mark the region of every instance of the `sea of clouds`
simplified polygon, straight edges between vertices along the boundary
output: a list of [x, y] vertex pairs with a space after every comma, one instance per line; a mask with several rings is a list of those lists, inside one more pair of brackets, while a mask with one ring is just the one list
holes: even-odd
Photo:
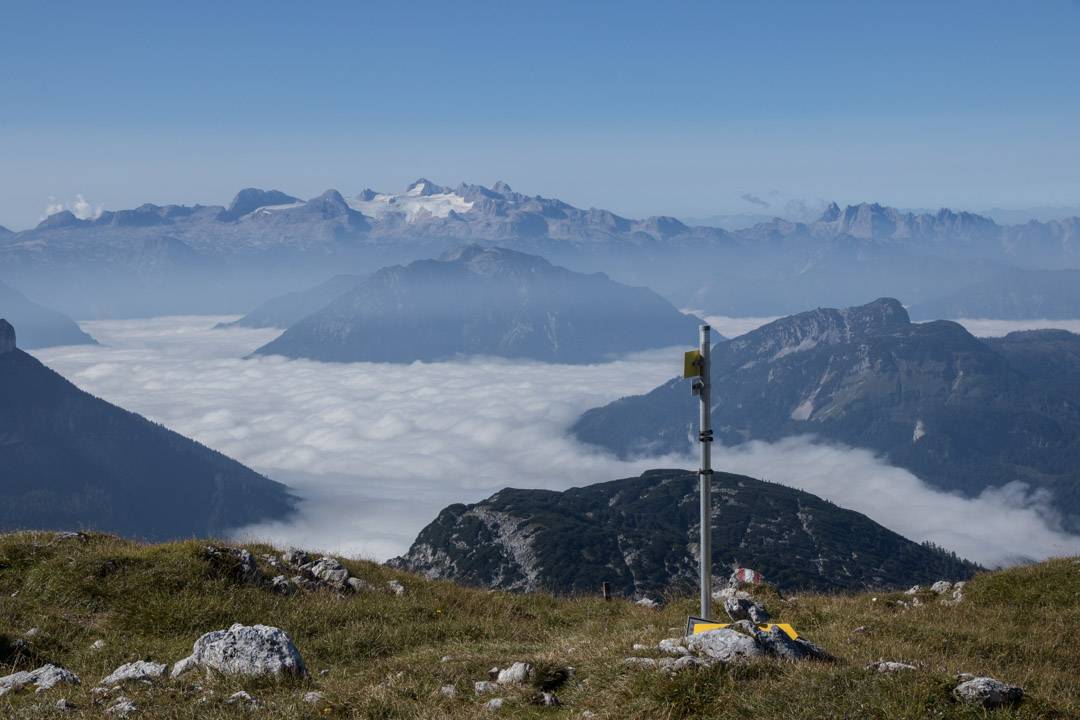
[[[567, 438], [567, 429], [583, 410], [652, 388], [678, 373], [682, 348], [642, 353], [604, 364], [577, 366], [485, 359], [449, 363], [379, 364], [332, 364], [272, 357], [243, 358], [279, 331], [215, 327], [217, 317], [171, 317], [142, 320], [84, 322], [82, 326], [103, 344], [38, 350], [33, 354], [81, 388], [166, 425], [291, 486], [303, 500], [299, 514], [287, 523], [268, 523], [240, 530], [240, 535], [381, 560], [404, 552], [419, 530], [448, 504], [477, 501], [504, 487], [560, 489], [631, 476], [654, 467], [697, 467], [690, 455], [621, 461]], [[1017, 483], [968, 500], [931, 489], [910, 473], [888, 465], [870, 452], [815, 442], [812, 438], [793, 438], [775, 444], [752, 442], [735, 448], [714, 448], [714, 467], [801, 488], [858, 511], [914, 540], [929, 540], [982, 563], [995, 565], [1080, 551], [1080, 539], [1057, 529], [1050, 499]], [[731, 337], [753, 321], [716, 318], [716, 330]]]

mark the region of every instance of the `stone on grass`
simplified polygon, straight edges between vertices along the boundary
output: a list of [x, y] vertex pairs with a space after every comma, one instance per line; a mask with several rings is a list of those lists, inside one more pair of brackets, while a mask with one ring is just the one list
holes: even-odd
[[657, 647], [659, 651], [668, 655], [679, 656], [688, 655], [690, 652], [684, 644], [682, 639], [678, 638], [667, 638], [660, 641]]
[[286, 632], [278, 628], [262, 625], [247, 626], [240, 624], [235, 624], [227, 630], [215, 631], [204, 635], [195, 642], [192, 657], [194, 665], [226, 675], [236, 675], [252, 677], [267, 676], [278, 678], [285, 676], [301, 678], [308, 674], [300, 653]]
[[139, 708], [131, 700], [125, 697], [119, 697], [112, 706], [105, 710], [105, 714], [120, 717], [126, 717], [136, 712]]
[[475, 694], [480, 695], [487, 694], [498, 691], [500, 688], [496, 682], [490, 681], [478, 681], [474, 683], [474, 690]]
[[907, 663], [895, 661], [878, 661], [865, 666], [865, 670], [879, 673], [888, 674], [900, 672], [916, 670], [915, 666]]
[[656, 668], [658, 664], [656, 660], [652, 658], [640, 657], [627, 657], [622, 662], [623, 666], [647, 669], [652, 669]]
[[226, 703], [228, 704], [257, 705], [257, 700], [247, 692], [242, 690], [233, 694], [226, 699]]
[[388, 590], [393, 594], [397, 596], [403, 595], [406, 591], [404, 586], [400, 581], [393, 579], [386, 583]]
[[93, 642], [90, 649], [97, 651], [104, 649], [106, 644], [103, 639], [98, 639]]
[[274, 592], [283, 595], [289, 595], [295, 593], [296, 587], [283, 575], [278, 575], [273, 578], [270, 583], [270, 589]]
[[305, 693], [302, 699], [306, 704], [317, 705], [325, 701], [325, 695], [319, 691], [310, 691]]
[[26, 631], [22, 636], [26, 639], [33, 639], [41, 635], [41, 630], [37, 627], [33, 627]]
[[747, 620], [758, 624], [767, 622], [770, 616], [763, 605], [750, 599], [732, 598], [724, 598], [724, 607], [725, 611], [732, 621], [736, 622], [742, 620]]
[[299, 567], [312, 562], [311, 557], [305, 552], [296, 548], [291, 548], [281, 555], [281, 559], [284, 563], [293, 567]]
[[485, 708], [490, 711], [496, 712], [501, 710], [505, 703], [504, 698], [494, 698], [485, 703]]
[[923, 589], [921, 585], [914, 585], [904, 593], [910, 595], [914, 595], [919, 592]]
[[336, 559], [325, 555], [316, 562], [303, 566], [303, 569], [310, 573], [314, 578], [331, 587], [342, 591], [347, 587], [346, 583], [350, 576], [348, 570]]
[[693, 635], [687, 638], [686, 646], [693, 654], [723, 663], [740, 663], [756, 657], [765, 656], [765, 651], [754, 638], [730, 628], [721, 628]]
[[447, 685], [441, 687], [439, 691], [440, 696], [451, 699], [457, 696], [457, 692], [456, 687], [452, 685]]
[[557, 696], [551, 692], [541, 692], [536, 700], [536, 704], [546, 707], [556, 707], [561, 705], [561, 704]]
[[661, 603], [648, 597], [644, 597], [638, 600], [637, 600], [635, 604], [642, 607], [650, 609], [657, 609], [661, 607]]
[[193, 656], [189, 656], [180, 660], [173, 664], [170, 673], [170, 677], [177, 678], [192, 670], [196, 669], [197, 665]]
[[150, 682], [163, 676], [168, 668], [165, 664], [143, 661], [136, 661], [127, 663], [115, 669], [112, 673], [101, 680], [99, 686], [111, 687], [133, 681], [142, 682]]
[[80, 681], [79, 677], [65, 668], [51, 664], [47, 664], [33, 671], [21, 671], [0, 678], [0, 696], [12, 692], [17, 692], [31, 685], [35, 687], [37, 692], [43, 692], [61, 684], [79, 685]]
[[950, 581], [941, 580], [931, 584], [930, 590], [939, 595], [951, 592], [953, 585]]
[[74, 711], [78, 709], [77, 705], [66, 699], [62, 698], [55, 703], [55, 708], [62, 712], [69, 712]]
[[500, 670], [497, 676], [497, 683], [501, 685], [521, 685], [526, 683], [532, 674], [534, 668], [529, 664], [521, 661], [513, 663], [509, 668]]
[[988, 709], [1007, 705], [1013, 705], [1022, 701], [1024, 696], [1022, 688], [1008, 684], [990, 677], [983, 676], [967, 679], [960, 683], [953, 691], [953, 695], [958, 701], [981, 706]]
[[757, 631], [755, 638], [769, 655], [782, 659], [791, 661], [810, 660], [822, 660], [829, 659], [829, 655], [821, 648], [801, 637], [793, 639], [778, 627], [774, 625], [766, 631]]
[[264, 579], [258, 568], [254, 557], [248, 550], [228, 547], [209, 545], [204, 548], [203, 557], [235, 580], [243, 583], [260, 584]]

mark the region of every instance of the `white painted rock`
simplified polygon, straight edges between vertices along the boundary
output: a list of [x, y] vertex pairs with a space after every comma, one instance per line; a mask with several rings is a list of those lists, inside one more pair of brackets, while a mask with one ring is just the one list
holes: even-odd
[[753, 638], [728, 628], [721, 628], [689, 636], [686, 641], [686, 646], [692, 653], [724, 663], [733, 663], [744, 662], [752, 658], [764, 656], [765, 652]]
[[132, 681], [150, 682], [166, 674], [167, 666], [163, 664], [145, 661], [137, 661], [122, 665], [106, 677], [102, 679], [99, 685], [105, 687], [112, 687]]
[[194, 645], [192, 659], [195, 665], [227, 675], [258, 676], [283, 676], [306, 677], [307, 671], [301, 656], [288, 634], [278, 628], [261, 625], [247, 626], [235, 623], [230, 629], [208, 633], [199, 638]]
[[992, 708], [1019, 703], [1023, 698], [1024, 694], [1022, 688], [1002, 682], [991, 677], [975, 677], [961, 682], [953, 691], [953, 696], [959, 701], [971, 704], [979, 705], [985, 708]]

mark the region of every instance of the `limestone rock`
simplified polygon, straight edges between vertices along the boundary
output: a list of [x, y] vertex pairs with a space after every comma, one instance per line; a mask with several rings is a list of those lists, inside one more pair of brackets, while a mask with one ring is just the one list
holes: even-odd
[[264, 579], [258, 568], [254, 557], [248, 550], [221, 546], [208, 545], [203, 549], [203, 557], [220, 571], [238, 582], [254, 584], [261, 584]]
[[52, 688], [60, 684], [68, 684], [77, 685], [81, 683], [79, 677], [65, 668], [51, 664], [47, 664], [33, 671], [21, 671], [0, 678], [0, 696], [12, 692], [17, 692], [28, 686], [34, 686], [38, 693]]
[[401, 582], [395, 579], [392, 579], [386, 583], [388, 589], [393, 595], [400, 596], [405, 593], [405, 587]]
[[318, 705], [326, 701], [325, 695], [319, 691], [309, 691], [303, 695], [303, 702], [312, 705]]
[[246, 691], [238, 691], [225, 700], [227, 704], [253, 705], [257, 705], [258, 701]]
[[105, 687], [111, 687], [133, 681], [140, 682], [150, 682], [165, 675], [168, 666], [163, 664], [146, 661], [136, 661], [122, 665], [114, 670], [111, 674], [102, 679], [99, 685]]
[[170, 677], [177, 678], [198, 667], [193, 656], [189, 656], [174, 663], [170, 672]]
[[770, 617], [763, 605], [750, 599], [745, 599], [730, 597], [724, 599], [724, 609], [732, 621], [748, 620], [754, 623], [764, 623], [768, 621]]
[[503, 707], [505, 703], [504, 698], [494, 698], [485, 703], [485, 708], [490, 711], [495, 712], [500, 711]]
[[302, 566], [313, 577], [324, 584], [338, 590], [343, 590], [347, 587], [346, 583], [350, 576], [348, 570], [336, 559], [328, 556], [324, 556], [314, 563]]
[[126, 717], [136, 712], [139, 708], [131, 700], [125, 697], [119, 697], [114, 704], [105, 710], [106, 715], [121, 717]]
[[441, 687], [439, 691], [439, 695], [445, 698], [451, 699], [457, 697], [457, 691], [455, 686], [451, 685], [447, 685]]
[[496, 682], [501, 685], [521, 685], [527, 682], [533, 671], [533, 667], [529, 664], [521, 661], [513, 663], [510, 667], [499, 671]]
[[888, 674], [907, 671], [916, 670], [915, 666], [907, 663], [892, 661], [879, 661], [865, 666], [865, 670], [879, 673]]
[[247, 626], [240, 624], [235, 624], [228, 629], [205, 634], [195, 642], [192, 657], [197, 666], [229, 675], [283, 677], [281, 676], [306, 677], [307, 671], [301, 656], [288, 634], [278, 628], [262, 625]]
[[992, 708], [1016, 704], [1022, 701], [1024, 694], [1022, 688], [1002, 682], [993, 678], [982, 676], [963, 680], [953, 691], [953, 696], [959, 701], [971, 704], [979, 705], [985, 708]]
[[478, 681], [474, 683], [474, 690], [475, 694], [480, 695], [486, 694], [498, 691], [500, 689], [498, 683], [491, 681]]
[[744, 662], [752, 658], [764, 656], [765, 652], [755, 639], [729, 628], [720, 628], [691, 636], [687, 638], [686, 645], [691, 653], [724, 663], [735, 663]]
[[282, 562], [292, 567], [297, 568], [312, 562], [311, 557], [304, 551], [294, 548], [289, 548], [281, 557]]

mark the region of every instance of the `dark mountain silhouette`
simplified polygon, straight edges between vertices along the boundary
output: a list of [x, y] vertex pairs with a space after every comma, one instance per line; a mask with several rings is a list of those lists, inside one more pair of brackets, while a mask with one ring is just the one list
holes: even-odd
[[[558, 593], [595, 593], [603, 580], [627, 596], [654, 595], [669, 590], [692, 591], [697, 579], [696, 541], [699, 515], [697, 474], [686, 470], [652, 470], [636, 477], [561, 491], [505, 489], [477, 504], [448, 506], [419, 535], [407, 554], [391, 563], [434, 578], [444, 578], [479, 586], [526, 591], [546, 590]], [[784, 589], [849, 590], [868, 587], [907, 587], [944, 578], [966, 579], [977, 567], [941, 550], [912, 542], [858, 513], [838, 507], [811, 494], [743, 476], [714, 473], [713, 539], [714, 575], [723, 581], [737, 565], [752, 567], [763, 573], [767, 580]]]
[[322, 309], [297, 322], [280, 337], [255, 351], [261, 353], [339, 362], [360, 361], [389, 362], [435, 361], [475, 355], [488, 355], [571, 363], [597, 362], [621, 353], [680, 344], [696, 336], [699, 319], [683, 314], [652, 291], [615, 283], [602, 274], [582, 275], [554, 265], [539, 257], [500, 248], [469, 246], [438, 259], [382, 269]]
[[84, 392], [15, 346], [15, 330], [5, 320], [0, 325], [0, 530], [27, 529], [92, 529], [149, 539], [215, 536], [246, 524], [289, 516], [295, 502], [285, 487], [196, 442]]

